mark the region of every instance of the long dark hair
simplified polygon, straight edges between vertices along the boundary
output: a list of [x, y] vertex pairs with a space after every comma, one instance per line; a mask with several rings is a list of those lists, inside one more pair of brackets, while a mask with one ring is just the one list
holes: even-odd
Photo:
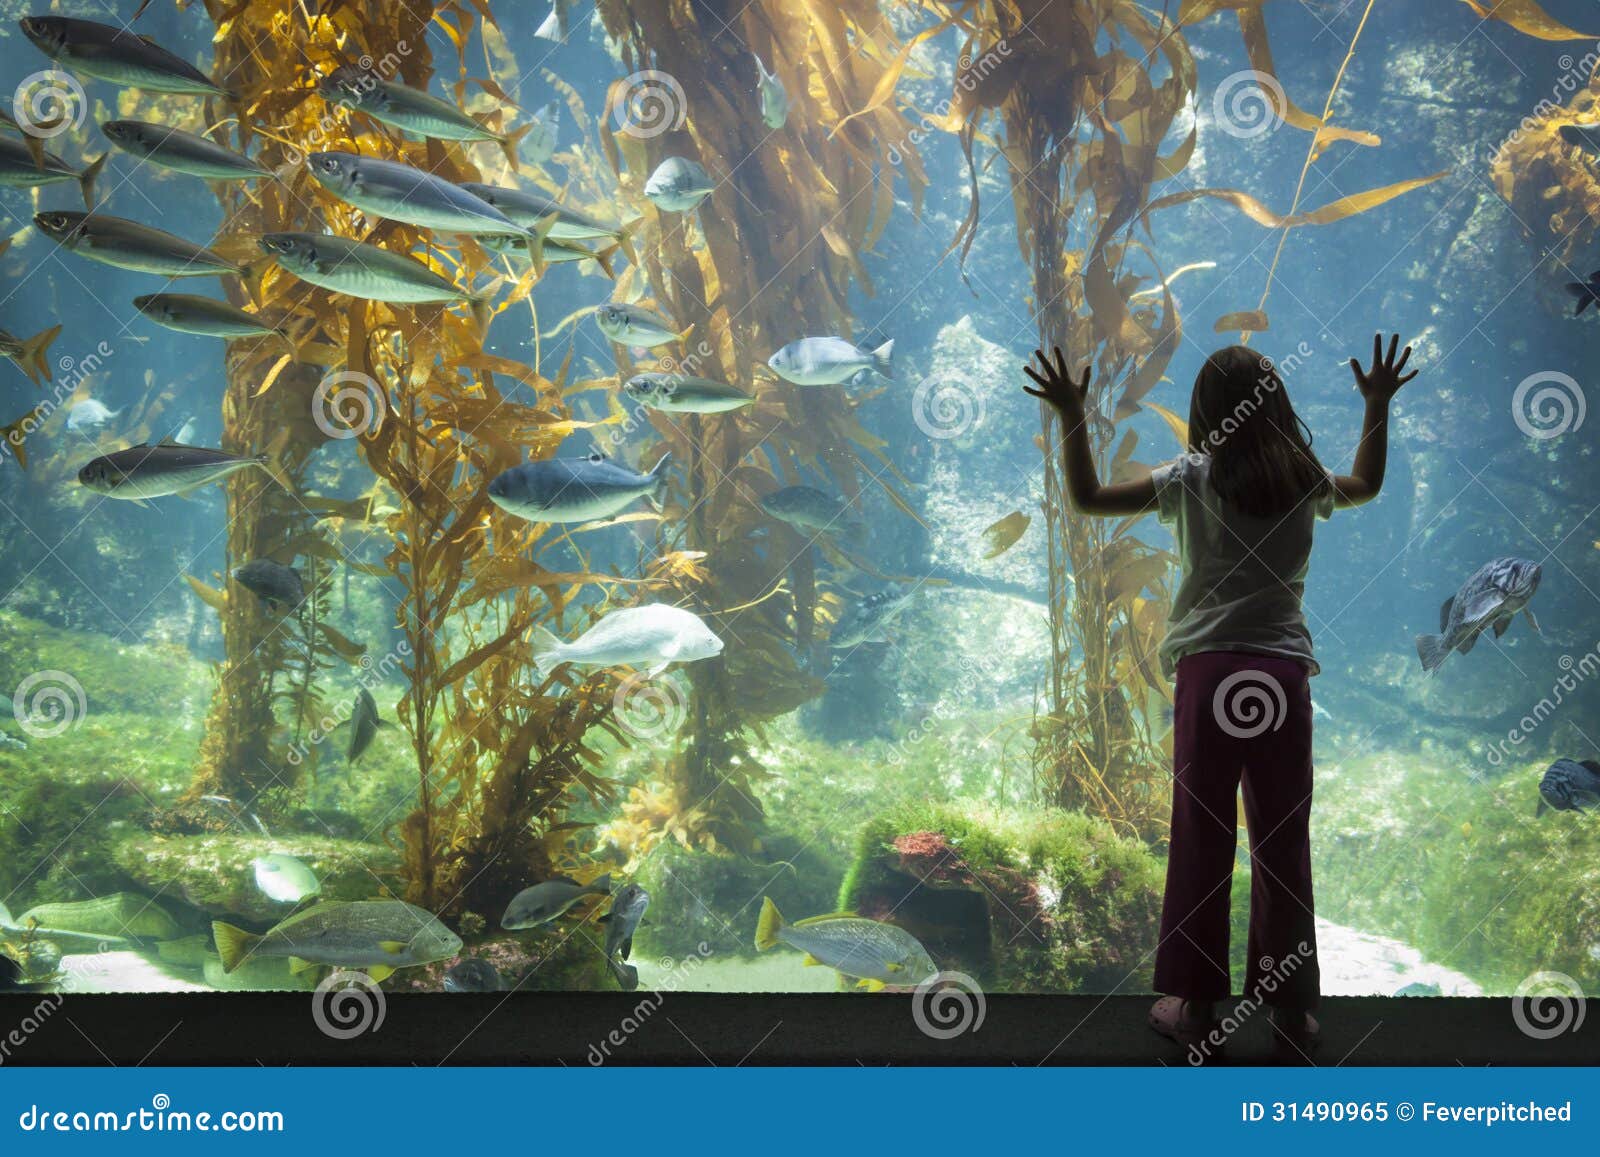
[[1193, 386], [1188, 429], [1189, 450], [1211, 456], [1210, 481], [1223, 500], [1249, 515], [1264, 518], [1282, 517], [1303, 500], [1319, 496], [1330, 486], [1328, 475], [1312, 449], [1312, 434], [1293, 409], [1285, 387], [1271, 360], [1245, 347], [1235, 345], [1209, 355]]

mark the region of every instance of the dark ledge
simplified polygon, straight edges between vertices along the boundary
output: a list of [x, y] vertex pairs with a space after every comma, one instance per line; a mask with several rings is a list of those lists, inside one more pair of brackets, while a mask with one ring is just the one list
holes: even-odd
[[[0, 1064], [163, 1065], [262, 1064], [568, 1064], [775, 1064], [1186, 1065], [1184, 1053], [1144, 1026], [1149, 997], [989, 996], [980, 1028], [940, 1041], [918, 1029], [912, 996], [641, 994], [387, 995], [381, 1026], [348, 1040], [331, 1039], [313, 1019], [313, 994], [51, 995], [13, 993], [0, 996]], [[1331, 998], [1324, 1002], [1325, 1041], [1316, 1059], [1321, 1065], [1590, 1065], [1600, 1062], [1600, 1026], [1583, 1023], [1581, 1004], [1563, 1010], [1578, 1025], [1544, 1040], [1520, 1030], [1512, 998], [1496, 998]], [[1228, 1044], [1226, 1064], [1267, 1064], [1271, 1031], [1263, 1009], [1246, 1018]], [[1535, 1030], [1552, 1022], [1537, 1011], [1519, 1016]]]

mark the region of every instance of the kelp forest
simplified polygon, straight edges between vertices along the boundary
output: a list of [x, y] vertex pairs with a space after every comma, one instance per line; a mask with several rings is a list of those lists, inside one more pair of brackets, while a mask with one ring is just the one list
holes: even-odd
[[[118, 14], [138, 40], [8, 7], [15, 72], [41, 75], [58, 118], [22, 123], [3, 266], [59, 327], [0, 319], [19, 378], [5, 396], [7, 550], [49, 562], [6, 574], [4, 676], [67, 675], [66, 694], [18, 712], [0, 832], [59, 849], [0, 878], [0, 958], [39, 985], [70, 972], [29, 947], [52, 933], [107, 936], [130, 959], [119, 985], [297, 988], [343, 962], [270, 947], [359, 907], [411, 925], [373, 977], [394, 988], [449, 989], [463, 960], [488, 962], [497, 988], [633, 988], [663, 983], [646, 957], [703, 955], [712, 989], [881, 989], [884, 980], [801, 966], [771, 922], [832, 913], [890, 924], [936, 964], [1003, 991], [1147, 990], [1172, 808], [1175, 686], [1162, 658], [1181, 562], [1156, 513], [1096, 519], [1072, 507], [1058, 410], [1021, 395], [1021, 363], [1037, 346], [1089, 371], [1085, 429], [1100, 478], [1127, 483], [1190, 451], [1188, 381], [1211, 348], [1242, 343], [1293, 391], [1329, 470], [1347, 461], [1361, 417], [1323, 382], [1373, 330], [1348, 248], [1377, 236], [1397, 251], [1372, 263], [1426, 282], [1441, 262], [1468, 261], [1490, 210], [1546, 281], [1586, 264], [1600, 214], [1596, 69], [1525, 115], [1445, 84], [1449, 60], [1367, 4], [1308, 17], [1259, 0], [601, 0], [577, 3], [148, 0]], [[1411, 635], [1350, 622], [1361, 583], [1341, 573], [1311, 623], [1335, 694], [1319, 730], [1335, 877], [1374, 866], [1370, 783], [1409, 783], [1388, 824], [1432, 832], [1428, 753], [1471, 745], [1457, 703], [1486, 701], [1492, 676], [1449, 699], [1403, 663]], [[1333, 883], [1328, 919], [1418, 949], [1435, 983], [1463, 993], [1514, 983], [1520, 947], [1540, 936], [1579, 951], [1580, 929], [1517, 924], [1452, 943], [1447, 901], [1372, 902]], [[1337, 548], [1390, 583], [1416, 582], [1418, 631], [1461, 577], [1383, 571], [1411, 543], [1461, 554], [1481, 530], [1443, 524], [1442, 449], [1424, 426], [1395, 474], [1422, 511]], [[1584, 38], [1534, 3], [1458, 0], [1437, 17], [1534, 53]], [[1416, 315], [1422, 361], [1448, 359], [1471, 310], [1391, 293], [1381, 308]], [[88, 35], [138, 59], [114, 77], [73, 39]], [[1400, 120], [1401, 100], [1438, 118], [1426, 148]], [[67, 711], [60, 741], [31, 736]]]

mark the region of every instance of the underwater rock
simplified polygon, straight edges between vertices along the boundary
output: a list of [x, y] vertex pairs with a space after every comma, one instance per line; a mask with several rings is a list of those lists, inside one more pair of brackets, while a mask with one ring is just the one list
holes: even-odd
[[[26, 928], [32, 921], [45, 929], [57, 929], [116, 940], [127, 938], [161, 940], [179, 936], [181, 929], [174, 917], [151, 898], [131, 893], [117, 893], [90, 900], [40, 904], [24, 912], [17, 922]], [[157, 890], [162, 885], [158, 882], [150, 886]]]
[[1163, 871], [1162, 862], [1138, 841], [1117, 836], [1108, 823], [1076, 812], [1032, 812], [949, 805], [906, 804], [873, 819], [862, 831], [857, 858], [842, 888], [837, 908], [897, 924], [918, 937], [941, 970], [968, 973], [989, 991], [1036, 992], [1146, 992], [1151, 986], [1152, 949], [1157, 941]]
[[60, 947], [52, 940], [0, 934], [0, 990], [10, 987], [30, 987], [50, 983], [59, 977], [62, 954]]
[[467, 945], [461, 955], [402, 970], [384, 982], [385, 989], [403, 992], [444, 993], [444, 976], [462, 960], [471, 957], [491, 965], [500, 976], [504, 991], [610, 991], [616, 988], [605, 965], [602, 943], [604, 925], [593, 924], [589, 933], [575, 932], [565, 921], [550, 926], [521, 933], [501, 935]]
[[322, 882], [322, 897], [327, 900], [366, 900], [378, 894], [384, 882], [398, 878], [399, 862], [396, 852], [382, 845], [309, 836], [256, 837], [241, 835], [214, 835], [165, 837], [143, 834], [121, 841], [112, 852], [117, 865], [141, 886], [166, 889], [166, 894], [175, 896], [209, 916], [230, 917], [266, 924], [275, 923], [293, 911], [293, 905], [272, 901], [257, 887], [253, 865], [255, 858], [277, 852], [294, 856], [311, 869]]

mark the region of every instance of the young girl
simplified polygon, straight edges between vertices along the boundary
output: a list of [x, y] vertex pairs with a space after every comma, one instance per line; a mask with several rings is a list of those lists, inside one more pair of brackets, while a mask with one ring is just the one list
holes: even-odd
[[1089, 368], [1074, 382], [1060, 350], [1025, 369], [1040, 389], [1023, 388], [1055, 406], [1063, 421], [1066, 489], [1075, 508], [1089, 515], [1122, 517], [1154, 510], [1172, 528], [1181, 561], [1181, 577], [1161, 655], [1163, 670], [1175, 681], [1173, 810], [1155, 986], [1163, 994], [1149, 1013], [1152, 1028], [1188, 1047], [1204, 1041], [1216, 1023], [1214, 1004], [1229, 995], [1229, 895], [1236, 843], [1236, 797], [1241, 785], [1253, 867], [1245, 993], [1251, 1002], [1271, 1005], [1277, 1048], [1290, 1055], [1309, 1055], [1320, 1029], [1312, 1013], [1319, 995], [1309, 842], [1312, 783], [1312, 714], [1308, 677], [1318, 671], [1301, 606], [1315, 519], [1376, 498], [1385, 473], [1389, 401], [1416, 373], [1403, 373], [1411, 347], [1396, 360], [1397, 335], [1385, 354], [1378, 334], [1370, 369], [1350, 360], [1365, 407], [1363, 431], [1350, 476], [1325, 472], [1271, 362], [1240, 345], [1212, 353], [1194, 381], [1188, 426], [1188, 453], [1137, 481], [1104, 486], [1098, 479], [1084, 424]]

